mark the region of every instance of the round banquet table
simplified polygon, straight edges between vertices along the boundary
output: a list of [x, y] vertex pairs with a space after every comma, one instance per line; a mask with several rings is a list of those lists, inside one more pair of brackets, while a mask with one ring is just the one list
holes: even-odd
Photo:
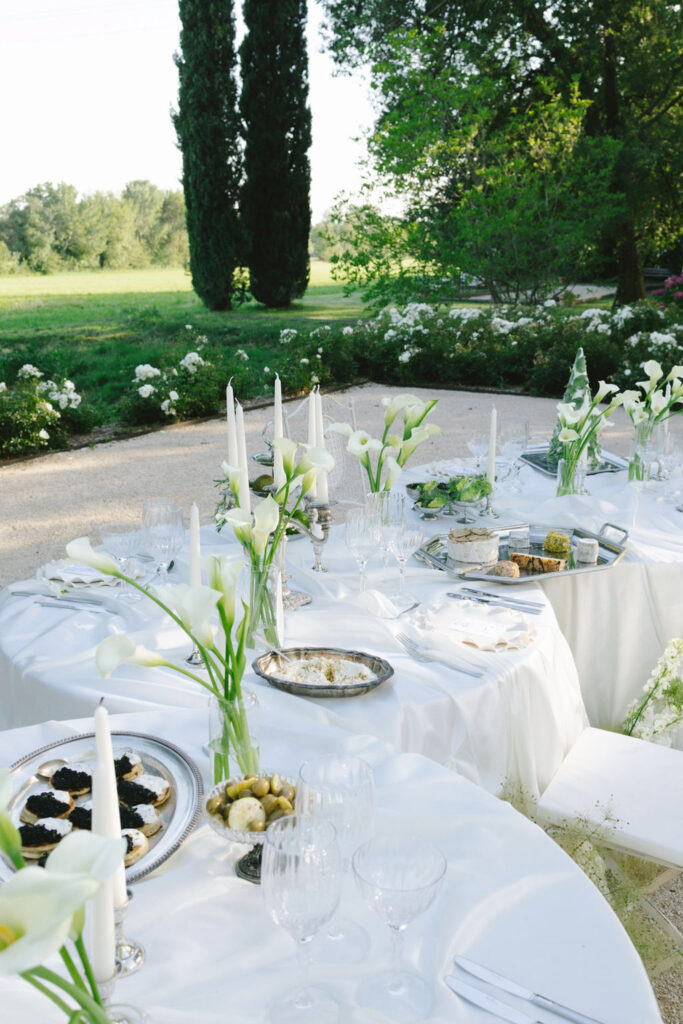
[[[295, 773], [304, 759], [338, 751], [363, 756], [373, 765], [376, 793], [376, 831], [395, 833], [398, 843], [407, 830], [430, 837], [447, 855], [448, 869], [438, 901], [406, 930], [406, 959], [435, 983], [435, 1006], [428, 1020], [434, 1024], [488, 1024], [492, 1016], [458, 999], [441, 980], [461, 953], [606, 1024], [654, 1024], [662, 1021], [644, 969], [622, 926], [589, 880], [543, 832], [508, 806], [428, 758], [400, 753], [375, 738], [351, 734], [319, 721], [312, 703], [284, 706], [267, 690], [263, 702], [262, 756], [282, 771]], [[167, 862], [136, 884], [126, 920], [126, 934], [142, 942], [148, 955], [142, 971], [118, 983], [115, 998], [148, 1010], [151, 1024], [221, 1024], [228, 1020], [248, 1024], [267, 1024], [269, 1002], [294, 983], [294, 942], [270, 920], [258, 889], [234, 876], [233, 865], [245, 848], [227, 843], [203, 823]], [[343, 912], [368, 928], [372, 943], [370, 954], [360, 966], [314, 968], [313, 981], [329, 985], [341, 1001], [343, 1024], [370, 1024], [382, 1019], [358, 1007], [353, 996], [360, 981], [388, 964], [389, 932], [350, 885], [344, 892]], [[203, 711], [160, 710], [112, 717], [112, 730], [149, 733], [183, 747], [207, 777], [208, 763], [201, 750], [207, 734]], [[19, 978], [2, 978], [3, 1019], [16, 1024], [54, 1024], [65, 1018]], [[3, 760], [14, 761], [43, 745], [91, 729], [92, 720], [46, 723], [0, 733]], [[557, 1017], [506, 994], [499, 997], [544, 1024], [556, 1024]], [[486, 984], [468, 979], [489, 992]]]
[[[358, 570], [343, 544], [343, 528], [334, 527], [323, 556], [328, 573], [311, 572], [312, 550], [307, 539], [287, 543], [287, 566], [293, 570], [293, 582], [313, 595], [312, 604], [286, 616], [286, 645], [326, 646], [367, 651], [387, 659], [396, 671], [391, 679], [362, 697], [314, 699], [279, 692], [277, 698], [285, 710], [309, 704], [316, 719], [362, 734], [369, 733], [405, 752], [425, 754], [495, 793], [512, 784], [535, 797], [544, 789], [587, 722], [574, 662], [548, 602], [532, 584], [530, 589], [544, 608], [534, 619], [534, 641], [523, 649], [500, 652], [474, 652], [469, 656], [482, 675], [476, 679], [439, 662], [418, 663], [405, 652], [394, 635], [406, 627], [410, 615], [392, 620], [373, 615], [359, 594]], [[167, 706], [196, 707], [206, 703], [206, 693], [199, 685], [167, 669], [122, 665], [106, 680], [101, 679], [93, 661], [96, 645], [111, 632], [126, 631], [139, 643], [164, 652], [170, 661], [181, 661], [189, 653], [187, 636], [149, 600], [126, 604], [111, 587], [89, 592], [98, 605], [76, 608], [41, 605], [34, 581], [7, 589], [0, 599], [0, 728], [35, 723], [49, 717], [62, 718], [89, 715], [103, 693], [110, 711], [123, 712]], [[409, 585], [426, 607], [452, 602], [446, 595], [455, 581], [414, 561], [407, 572]], [[230, 529], [219, 534], [207, 526], [201, 531], [202, 552], [226, 552], [237, 557], [240, 550]], [[243, 683], [261, 695], [271, 688], [249, 668]], [[187, 550], [176, 561], [170, 580], [187, 580]], [[372, 584], [396, 575], [395, 567], [384, 572], [379, 564], [371, 573]]]

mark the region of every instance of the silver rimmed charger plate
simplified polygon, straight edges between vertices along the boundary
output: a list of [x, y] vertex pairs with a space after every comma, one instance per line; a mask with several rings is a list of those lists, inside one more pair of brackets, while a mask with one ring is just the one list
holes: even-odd
[[[203, 786], [201, 776], [195, 764], [182, 750], [171, 743], [143, 733], [112, 731], [112, 743], [115, 756], [125, 749], [133, 749], [139, 754], [145, 771], [164, 778], [170, 784], [170, 794], [166, 802], [158, 808], [163, 824], [162, 828], [149, 839], [149, 851], [138, 861], [125, 870], [127, 883], [131, 884], [153, 871], [177, 850], [198, 823], [202, 807]], [[35, 791], [44, 787], [47, 781], [36, 774], [36, 770], [42, 763], [55, 758], [63, 758], [67, 763], [76, 761], [86, 763], [95, 761], [94, 733], [85, 733], [52, 743], [33, 751], [13, 764], [11, 768], [12, 788], [13, 792], [8, 808], [12, 819], [18, 826], [20, 812], [27, 798]], [[0, 854], [0, 879], [5, 879], [11, 875], [14, 869], [4, 855]], [[90, 799], [90, 793], [76, 803]]]
[[[394, 672], [393, 668], [386, 660], [364, 652], [324, 647], [304, 647], [270, 651], [256, 659], [252, 664], [254, 671], [274, 687], [289, 693], [309, 697], [351, 697], [363, 695], [375, 689], [392, 676]], [[278, 674], [286, 669], [289, 662], [302, 659], [306, 660], [318, 657], [324, 657], [339, 660], [343, 659], [363, 665], [373, 673], [373, 678], [355, 683], [321, 685], [310, 683], [289, 681]]]

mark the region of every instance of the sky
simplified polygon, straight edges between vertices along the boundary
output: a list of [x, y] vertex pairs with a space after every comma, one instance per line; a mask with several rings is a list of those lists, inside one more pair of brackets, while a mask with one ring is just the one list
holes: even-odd
[[[164, 190], [180, 188], [181, 160], [168, 111], [177, 103], [177, 71], [172, 58], [180, 40], [177, 0], [2, 0], [0, 43], [0, 95], [2, 99], [2, 154], [0, 160], [0, 205], [44, 181], [73, 183], [82, 194], [108, 190], [119, 194], [127, 181], [146, 178]], [[355, 192], [361, 180], [356, 161], [364, 154], [363, 144], [352, 141], [373, 121], [367, 86], [357, 78], [333, 77], [331, 59], [320, 52], [319, 9], [309, 0], [310, 103], [313, 117], [313, 144], [311, 149], [313, 222], [318, 221], [340, 191]]]

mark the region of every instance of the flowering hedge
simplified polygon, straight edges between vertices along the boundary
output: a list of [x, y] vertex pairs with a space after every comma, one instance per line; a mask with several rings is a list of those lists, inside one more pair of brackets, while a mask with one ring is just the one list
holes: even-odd
[[72, 381], [62, 378], [46, 379], [44, 373], [31, 363], [25, 363], [19, 370], [13, 383], [8, 385], [6, 381], [0, 381], [0, 455], [30, 454], [46, 447], [63, 447], [66, 434], [79, 427], [79, 420], [75, 412], [81, 404], [81, 397]]
[[578, 347], [583, 347], [593, 381], [610, 378], [623, 388], [636, 378], [643, 361], [652, 358], [666, 364], [683, 362], [683, 316], [674, 306], [661, 309], [647, 302], [617, 308], [614, 312], [597, 307], [574, 311], [558, 310], [553, 300], [533, 308], [477, 306], [447, 310], [421, 303], [410, 304], [402, 310], [390, 306], [373, 319], [350, 326], [319, 327], [309, 333], [286, 329], [280, 337], [284, 365], [290, 377], [305, 382], [329, 383], [364, 377], [390, 384], [457, 387], [510, 388], [537, 394], [561, 396]]

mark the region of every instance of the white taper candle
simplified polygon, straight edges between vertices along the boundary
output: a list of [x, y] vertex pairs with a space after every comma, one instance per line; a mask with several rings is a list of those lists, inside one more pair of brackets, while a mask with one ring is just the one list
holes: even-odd
[[238, 401], [235, 412], [236, 422], [237, 465], [241, 471], [248, 472], [246, 440], [243, 409]]
[[[309, 394], [308, 415], [308, 444], [315, 447], [317, 443], [316, 436], [316, 398], [315, 391], [311, 390]], [[314, 482], [307, 494], [310, 499], [315, 501], [317, 497], [317, 488]]]
[[238, 465], [237, 435], [236, 430], [234, 395], [231, 383], [229, 382], [226, 388], [226, 409], [228, 444], [228, 465], [235, 467]]
[[490, 423], [488, 461], [486, 479], [493, 486], [495, 486], [495, 469], [496, 447], [497, 425], [497, 412], [495, 406], [491, 409]]
[[[119, 806], [108, 712], [100, 702], [94, 714], [94, 723], [97, 758], [97, 765], [102, 767], [104, 784], [97, 796], [93, 795], [93, 832], [95, 819], [95, 800], [98, 804], [97, 815], [103, 831], [97, 830], [108, 838], [120, 839], [121, 829]], [[128, 900], [123, 860], [112, 877], [113, 897], [116, 908], [125, 906]]]
[[275, 439], [283, 437], [283, 418], [282, 401], [281, 382], [279, 376], [276, 374], [274, 385], [274, 421], [273, 438]]
[[[93, 973], [97, 984], [107, 982], [114, 976], [116, 971], [115, 956], [115, 935], [113, 885], [113, 878], [108, 878], [102, 884], [92, 900], [91, 929], [91, 958]], [[92, 832], [106, 837], [107, 782], [104, 766], [98, 759], [93, 772], [92, 791], [93, 795]]]
[[190, 522], [190, 586], [201, 586], [201, 559], [199, 510], [195, 501], [191, 505]]
[[[322, 396], [318, 390], [315, 397], [316, 427], [316, 442], [318, 447], [322, 449], [326, 448], [324, 436], [322, 405]], [[316, 483], [317, 491], [317, 500], [323, 504], [327, 504], [329, 500], [328, 483], [328, 477], [326, 471], [320, 471], [317, 477]]]

